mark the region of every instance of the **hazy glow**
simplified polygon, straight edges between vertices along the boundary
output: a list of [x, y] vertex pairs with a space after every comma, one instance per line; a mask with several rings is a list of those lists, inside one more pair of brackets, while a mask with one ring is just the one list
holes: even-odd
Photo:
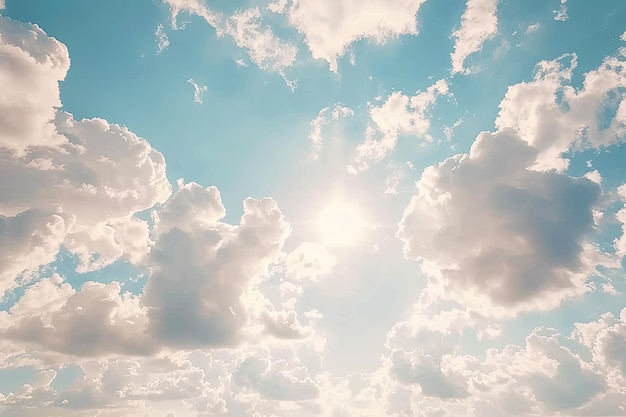
[[317, 224], [321, 243], [327, 246], [337, 247], [354, 245], [362, 239], [367, 225], [367, 221], [359, 209], [352, 205], [342, 201], [335, 201], [323, 209], [318, 217]]

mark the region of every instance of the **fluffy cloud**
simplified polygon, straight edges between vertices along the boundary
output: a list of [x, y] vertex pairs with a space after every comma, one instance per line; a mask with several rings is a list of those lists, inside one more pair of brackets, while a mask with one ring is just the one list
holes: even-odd
[[364, 38], [372, 39], [379, 43], [383, 43], [390, 38], [406, 34], [416, 35], [418, 31], [416, 14], [425, 0], [293, 0], [288, 11], [288, 17], [290, 24], [302, 34], [314, 58], [328, 61], [331, 71], [337, 72], [337, 60], [343, 56], [350, 44]]
[[0, 147], [5, 148], [5, 152], [14, 152], [21, 156], [29, 146], [45, 145], [52, 146], [65, 142], [64, 138], [56, 132], [53, 122], [57, 107], [61, 106], [58, 81], [63, 80], [70, 64], [67, 48], [55, 39], [47, 36], [43, 30], [36, 25], [25, 25], [0, 15], [0, 52], [4, 58], [0, 66], [0, 82], [3, 86], [3, 93], [0, 99]]
[[251, 281], [267, 271], [269, 264], [277, 257], [290, 230], [274, 200], [267, 198], [259, 200], [249, 199], [244, 200], [244, 213], [238, 226], [233, 226], [218, 222], [225, 213], [216, 187], [204, 189], [193, 183], [185, 185], [180, 183], [180, 189], [155, 217], [155, 242], [147, 262], [152, 271], [145, 288], [144, 301], [147, 308], [151, 332], [167, 344], [177, 346], [223, 346], [236, 344], [242, 337], [241, 333], [249, 319], [248, 303], [254, 303], [254, 299], [249, 297], [251, 289]]
[[300, 401], [314, 399], [319, 395], [319, 388], [309, 375], [307, 369], [303, 367], [294, 366], [283, 359], [279, 359], [273, 362], [268, 358], [248, 357], [241, 362], [241, 363], [233, 375], [234, 382], [244, 388], [252, 389], [258, 392], [263, 398], [267, 399], [283, 401]]
[[400, 92], [393, 92], [381, 106], [371, 106], [369, 110], [372, 125], [367, 128], [365, 142], [357, 147], [355, 159], [352, 166], [353, 170], [366, 170], [370, 164], [380, 162], [390, 151], [394, 149], [399, 136], [416, 136], [425, 141], [432, 141], [432, 137], [428, 133], [430, 126], [430, 118], [429, 111], [440, 97], [449, 93], [447, 81], [439, 80], [424, 91], [418, 91], [414, 96], [408, 96]]
[[[596, 361], [588, 362], [562, 344], [563, 337], [553, 329], [537, 328], [526, 338], [524, 346], [508, 345], [502, 349], [488, 349], [485, 356], [481, 358], [449, 351], [441, 355], [427, 355], [418, 348], [411, 351], [396, 348], [390, 354], [385, 366], [392, 378], [390, 382], [381, 382], [392, 388], [396, 380], [399, 384], [388, 391], [390, 402], [405, 387], [409, 387], [408, 395], [415, 409], [438, 408], [443, 415], [455, 415], [462, 410], [468, 410], [470, 415], [550, 415], [557, 413], [568, 415], [611, 415], [598, 413], [597, 400], [610, 399], [614, 404], [606, 404], [605, 411], [613, 407], [613, 415], [623, 414], [615, 411], [615, 397], [620, 388], [609, 386], [610, 372], [600, 369]], [[418, 386], [420, 391], [413, 391], [412, 386]]]
[[506, 315], [518, 308], [553, 308], [564, 297], [586, 291], [585, 281], [593, 271], [597, 256], [588, 241], [594, 230], [593, 210], [601, 195], [600, 186], [586, 178], [574, 178], [552, 171], [536, 171], [531, 169], [538, 155], [537, 150], [528, 145], [512, 130], [497, 133], [481, 132], [468, 154], [455, 156], [425, 170], [417, 183], [418, 195], [413, 197], [401, 220], [399, 235], [404, 242], [405, 255], [410, 258], [423, 260], [423, 269], [432, 275], [448, 296], [458, 298], [475, 307], [494, 306]]
[[86, 282], [78, 292], [57, 277], [49, 279], [43, 279], [27, 289], [25, 293], [2, 319], [6, 326], [1, 332], [1, 336], [7, 339], [24, 343], [45, 354], [50, 351], [79, 356], [96, 356], [116, 353], [134, 355], [144, 355], [156, 352], [158, 348], [149, 341], [146, 333], [147, 325], [145, 310], [140, 306], [138, 298], [121, 292], [120, 285], [116, 282], [106, 284]]
[[537, 165], [542, 168], [566, 169], [568, 162], [561, 154], [572, 148], [608, 146], [622, 141], [626, 133], [626, 101], [622, 100], [626, 87], [626, 73], [623, 55], [607, 57], [599, 67], [585, 74], [582, 88], [577, 89], [569, 85], [577, 64], [577, 55], [565, 55], [556, 60], [539, 62], [533, 81], [519, 83], [509, 87], [505, 97], [500, 104], [500, 111], [495, 125], [500, 129], [507, 127], [513, 128], [519, 132], [522, 138], [542, 153]]
[[454, 50], [451, 54], [452, 64], [452, 73], [467, 73], [468, 69], [465, 66], [465, 60], [472, 54], [481, 50], [483, 44], [497, 34], [497, 10], [498, 0], [468, 0], [465, 11], [461, 19], [461, 27], [451, 35], [455, 40]]
[[147, 224], [137, 220], [130, 220], [134, 214], [168, 198], [171, 188], [165, 176], [165, 163], [162, 155], [126, 128], [98, 119], [75, 121], [71, 114], [55, 109], [60, 106], [58, 82], [64, 78], [70, 63], [66, 46], [47, 36], [38, 26], [25, 25], [0, 16], [0, 48], [5, 57], [0, 64], [0, 79], [5, 87], [0, 102], [0, 165], [4, 180], [0, 184], [0, 245], [6, 248], [0, 256], [4, 261], [0, 267], [0, 292], [13, 287], [16, 276], [53, 261], [61, 245], [82, 258], [81, 271], [95, 269], [122, 257], [137, 259], [147, 248]]

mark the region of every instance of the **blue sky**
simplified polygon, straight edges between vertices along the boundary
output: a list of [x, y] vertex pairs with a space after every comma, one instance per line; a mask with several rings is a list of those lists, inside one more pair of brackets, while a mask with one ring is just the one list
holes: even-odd
[[0, 331], [0, 416], [299, 417], [320, 416], [626, 416], [626, 311], [623, 257], [626, 253], [626, 174], [623, 168], [626, 132], [626, 4], [620, 1], [545, 0], [213, 0], [63, 1], [0, 0]]

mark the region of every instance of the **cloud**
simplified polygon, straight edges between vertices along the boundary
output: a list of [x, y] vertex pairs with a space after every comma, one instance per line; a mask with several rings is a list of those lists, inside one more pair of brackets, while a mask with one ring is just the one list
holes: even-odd
[[78, 292], [57, 277], [41, 280], [28, 288], [24, 294], [9, 311], [9, 315], [4, 319], [9, 325], [1, 331], [2, 337], [23, 343], [43, 353], [54, 352], [79, 356], [96, 356], [112, 354], [144, 355], [154, 353], [158, 350], [154, 343], [148, 342], [146, 333], [147, 323], [145, 311], [140, 305], [137, 297], [121, 293], [120, 283], [114, 282], [107, 284], [86, 281]]
[[602, 193], [599, 185], [585, 178], [574, 178], [552, 171], [535, 171], [531, 169], [538, 155], [537, 150], [528, 145], [512, 130], [497, 133], [484, 132], [479, 135], [468, 154], [454, 156], [437, 165], [426, 168], [417, 184], [418, 193], [406, 208], [400, 225], [399, 236], [403, 240], [405, 254], [408, 258], [422, 260], [423, 269], [434, 277], [448, 297], [454, 297], [477, 308], [493, 307], [502, 314], [509, 314], [517, 309], [554, 308], [563, 298], [587, 291], [585, 281], [594, 271], [598, 256], [590, 243], [594, 228], [593, 210]]
[[304, 242], [291, 252], [287, 256], [285, 260], [286, 272], [288, 277], [296, 281], [303, 281], [305, 280], [316, 281], [322, 276], [330, 274], [337, 261], [337, 260], [329, 251], [325, 246], [316, 243]]
[[64, 79], [70, 61], [66, 47], [35, 26], [22, 24], [0, 16], [0, 48], [5, 56], [0, 65], [0, 77], [6, 81], [0, 104], [0, 168], [5, 180], [0, 183], [0, 244], [6, 247], [2, 257], [10, 256], [0, 268], [0, 293], [12, 288], [18, 275], [31, 271], [54, 260], [61, 245], [80, 257], [80, 271], [94, 270], [121, 258], [136, 258], [147, 250], [147, 224], [131, 219], [133, 215], [167, 199], [172, 189], [165, 175], [165, 162], [163, 156], [146, 142], [125, 128], [100, 119], [75, 120], [71, 114], [56, 109], [61, 106], [57, 82]]
[[509, 127], [518, 131], [522, 138], [540, 151], [538, 167], [548, 169], [566, 169], [569, 161], [561, 155], [569, 149], [592, 148], [604, 147], [621, 142], [626, 134], [626, 101], [622, 100], [626, 87], [626, 71], [624, 65], [624, 56], [619, 55], [606, 57], [598, 68], [590, 71], [584, 75], [582, 88], [577, 89], [569, 85], [577, 64], [577, 55], [564, 55], [554, 61], [543, 61], [537, 64], [534, 79], [528, 82], [522, 82], [509, 87], [505, 96], [500, 105], [500, 111], [495, 124], [498, 129]]
[[461, 19], [461, 27], [451, 35], [455, 40], [454, 50], [451, 54], [452, 66], [452, 74], [459, 73], [467, 74], [470, 70], [465, 67], [465, 61], [471, 55], [481, 50], [484, 43], [488, 40], [493, 38], [497, 34], [498, 26], [497, 10], [498, 0], [468, 0], [466, 7]]
[[258, 392], [263, 398], [281, 401], [301, 401], [314, 399], [318, 397], [319, 393], [319, 388], [309, 375], [307, 369], [303, 367], [295, 366], [284, 359], [279, 359], [273, 362], [268, 358], [247, 357], [241, 363], [233, 375], [233, 380], [239, 385], [244, 388], [249, 388]]
[[217, 30], [219, 36], [222, 34], [221, 27], [223, 17], [209, 9], [204, 0], [162, 0], [170, 7], [171, 21], [172, 27], [178, 28], [178, 16], [182, 13], [186, 13], [196, 15], [204, 19], [209, 24]]
[[157, 54], [163, 53], [162, 52], [167, 49], [170, 43], [167, 35], [164, 31], [163, 25], [159, 24], [155, 32], [155, 37], [156, 37], [155, 41], [157, 44], [157, 49], [158, 47]]
[[216, 187], [203, 189], [196, 184], [180, 184], [179, 190], [163, 207], [162, 211], [155, 214], [154, 244], [148, 262], [152, 271], [145, 288], [144, 301], [147, 308], [151, 332], [166, 345], [182, 347], [211, 346], [232, 346], [241, 340], [242, 332], [248, 321], [249, 312], [245, 302], [245, 295], [251, 291], [251, 281], [266, 272], [268, 266], [279, 253], [290, 230], [274, 200], [268, 198], [257, 200], [249, 198], [244, 201], [244, 213], [238, 225], [233, 226], [218, 222], [225, 213]]
[[444, 399], [461, 398], [468, 397], [467, 388], [460, 384], [454, 382], [454, 375], [442, 371], [440, 363], [436, 363], [433, 357], [425, 354], [418, 349], [416, 349], [410, 353], [399, 350], [392, 353], [391, 359], [392, 363], [391, 372], [401, 383], [407, 385], [416, 384], [420, 386], [422, 395], [429, 397], [435, 397]]
[[626, 382], [626, 309], [623, 309], [617, 317], [610, 313], [605, 313], [597, 321], [586, 323], [577, 323], [572, 336], [582, 344], [588, 348], [593, 355], [594, 361], [600, 364], [607, 373], [617, 369]]
[[566, 4], [568, 0], [560, 0], [560, 7], [559, 9], [554, 11], [555, 17], [554, 15], [554, 20], [559, 21], [565, 21], [569, 19], [569, 17], [567, 13], [568, 9]]
[[55, 108], [61, 107], [58, 82], [64, 79], [70, 64], [67, 48], [55, 39], [49, 37], [36, 25], [26, 25], [0, 15], [0, 52], [4, 58], [0, 67], [0, 81], [4, 87], [0, 102], [0, 147], [22, 156], [28, 147], [40, 145], [52, 146], [64, 143], [65, 139], [54, 130]]
[[288, 11], [289, 23], [303, 35], [313, 58], [326, 60], [330, 66], [330, 70], [334, 72], [338, 71], [337, 60], [343, 56], [352, 43], [364, 38], [373, 40], [380, 44], [390, 39], [406, 34], [417, 35], [418, 31], [416, 14], [425, 0], [306, 0], [293, 0]]
[[308, 138], [313, 142], [314, 156], [315, 159], [319, 158], [320, 153], [324, 142], [324, 136], [323, 134], [324, 126], [328, 125], [331, 121], [337, 121], [341, 119], [354, 116], [354, 112], [351, 108], [339, 105], [336, 105], [331, 113], [330, 107], [326, 107], [321, 110], [316, 118], [311, 123], [312, 128]]
[[286, 79], [285, 70], [294, 63], [298, 49], [293, 43], [281, 39], [275, 35], [270, 27], [262, 23], [262, 15], [258, 8], [241, 9], [230, 16], [225, 18], [222, 14], [215, 12], [209, 8], [203, 0], [163, 0], [170, 8], [172, 25], [177, 28], [177, 18], [180, 13], [187, 13], [201, 17], [216, 30], [218, 37], [229, 35], [240, 48], [244, 49], [250, 58], [259, 68], [281, 74], [292, 88], [296, 85]]
[[352, 164], [353, 170], [362, 171], [368, 169], [370, 164], [381, 162], [395, 147], [399, 136], [415, 136], [428, 142], [433, 141], [428, 132], [430, 127], [430, 117], [429, 112], [436, 102], [438, 98], [449, 93], [447, 81], [439, 80], [424, 91], [418, 91], [414, 96], [409, 96], [397, 91], [392, 93], [381, 106], [370, 106], [369, 111], [372, 124], [366, 129], [366, 141], [356, 148], [356, 155]]
[[272, 3], [269, 3], [267, 7], [271, 12], [279, 14], [283, 14], [286, 11], [288, 3], [288, 0], [276, 0]]
[[198, 104], [203, 104], [202, 95], [203, 97], [204, 93], [208, 90], [208, 87], [204, 85], [199, 85], [192, 79], [188, 79], [187, 82], [193, 86], [194, 90], [194, 102]]
[[261, 27], [261, 14], [258, 8], [251, 8], [240, 11], [229, 17], [225, 28], [225, 32], [232, 36], [238, 46], [246, 51], [251, 59], [259, 68], [284, 74], [285, 69], [291, 66], [294, 62], [298, 51], [297, 47], [290, 42], [282, 40], [274, 35], [270, 27]]
[[[626, 205], [616, 213], [616, 217], [617, 221], [621, 223], [621, 237], [614, 239], [614, 245], [616, 250], [616, 254], [621, 257], [626, 256]], [[626, 201], [626, 185], [622, 185], [622, 186], [618, 188], [617, 193], [621, 199]]]

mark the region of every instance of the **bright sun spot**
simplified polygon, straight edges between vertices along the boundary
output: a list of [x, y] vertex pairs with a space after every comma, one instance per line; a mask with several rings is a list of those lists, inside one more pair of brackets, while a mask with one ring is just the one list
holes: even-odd
[[368, 224], [361, 212], [353, 206], [342, 202], [334, 202], [323, 209], [318, 217], [317, 224], [321, 243], [325, 245], [334, 247], [355, 245], [362, 238]]

